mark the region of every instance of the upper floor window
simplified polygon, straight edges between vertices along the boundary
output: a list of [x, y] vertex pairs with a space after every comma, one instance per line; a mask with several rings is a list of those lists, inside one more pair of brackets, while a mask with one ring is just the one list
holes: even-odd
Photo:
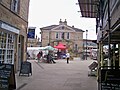
[[63, 40], [64, 38], [64, 32], [62, 32], [61, 37]]
[[63, 29], [66, 27], [62, 26], [62, 30]]
[[75, 44], [75, 51], [77, 51], [78, 46], [79, 45]]
[[58, 36], [58, 31], [56, 34], [56, 39], [58, 39], [59, 35]]
[[11, 10], [15, 12], [18, 12], [19, 0], [12, 0], [11, 5]]
[[69, 31], [67, 34], [67, 39], [69, 39]]

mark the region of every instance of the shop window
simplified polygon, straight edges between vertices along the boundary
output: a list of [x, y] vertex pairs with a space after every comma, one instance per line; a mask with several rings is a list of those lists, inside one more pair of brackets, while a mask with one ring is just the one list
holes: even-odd
[[14, 36], [11, 34], [10, 34], [0, 31], [0, 63], [8, 63], [12, 64], [14, 60]]

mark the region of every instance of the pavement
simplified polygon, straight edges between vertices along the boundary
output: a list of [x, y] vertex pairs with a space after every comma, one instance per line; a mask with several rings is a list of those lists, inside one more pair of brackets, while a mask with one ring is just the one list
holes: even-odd
[[86, 60], [82, 60], [79, 58], [74, 58], [74, 60], [70, 60], [69, 64], [68, 65], [65, 59], [55, 60], [57, 62], [54, 64], [50, 64], [41, 62], [39, 63], [35, 60], [29, 60], [30, 63], [31, 61], [32, 67], [32, 75], [31, 75], [28, 77], [27, 75], [19, 76], [19, 73], [16, 73], [16, 86], [17, 86], [16, 90], [97, 90], [97, 81], [96, 77], [90, 76], [88, 76], [88, 70], [89, 72], [88, 66], [95, 61], [90, 59]]

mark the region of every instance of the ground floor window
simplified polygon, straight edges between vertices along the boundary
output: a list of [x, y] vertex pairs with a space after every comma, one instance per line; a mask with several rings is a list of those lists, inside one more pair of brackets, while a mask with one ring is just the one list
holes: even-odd
[[7, 33], [2, 31], [0, 31], [0, 63], [6, 63], [13, 64], [14, 62], [14, 35], [12, 34]]

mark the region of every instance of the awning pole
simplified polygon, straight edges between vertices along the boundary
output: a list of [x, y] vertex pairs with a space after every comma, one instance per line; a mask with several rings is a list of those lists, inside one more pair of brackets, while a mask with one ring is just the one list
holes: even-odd
[[109, 51], [108, 56], [108, 66], [111, 66], [111, 54], [110, 56], [111, 48], [110, 44], [111, 42], [111, 31], [109, 30], [111, 30], [110, 26], [111, 28], [111, 24], [110, 13], [110, 0], [108, 0], [108, 30], [109, 28], [108, 33], [108, 53]]

